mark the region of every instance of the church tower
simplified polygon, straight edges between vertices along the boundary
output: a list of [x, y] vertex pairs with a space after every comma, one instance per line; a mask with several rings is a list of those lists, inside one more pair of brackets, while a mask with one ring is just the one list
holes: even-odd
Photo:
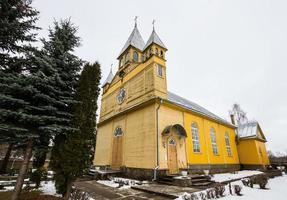
[[153, 27], [152, 32], [146, 44], [145, 43], [138, 29], [136, 21], [134, 27], [131, 33], [119, 54], [118, 59], [119, 63], [117, 72], [114, 76], [111, 71], [103, 85], [103, 92], [101, 109], [100, 122], [106, 120], [115, 115], [127, 109], [156, 97], [167, 98], [166, 69], [166, 65], [165, 54], [167, 49]]

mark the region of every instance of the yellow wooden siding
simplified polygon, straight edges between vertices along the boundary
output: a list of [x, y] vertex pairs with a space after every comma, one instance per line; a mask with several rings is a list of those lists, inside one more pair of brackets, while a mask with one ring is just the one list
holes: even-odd
[[[185, 112], [184, 116], [185, 122], [184, 121], [186, 131], [188, 136], [186, 140], [186, 147], [188, 164], [238, 164], [239, 162], [235, 138], [235, 133], [234, 129], [220, 124], [200, 116], [194, 115], [190, 113]], [[192, 122], [197, 123], [199, 135], [200, 151], [199, 153], [193, 151], [192, 137], [191, 126]], [[214, 155], [212, 148], [210, 133], [210, 129], [213, 127], [215, 129], [216, 139], [217, 141], [218, 155]], [[232, 156], [228, 156], [225, 141], [224, 135], [226, 132], [229, 134], [230, 144]]]

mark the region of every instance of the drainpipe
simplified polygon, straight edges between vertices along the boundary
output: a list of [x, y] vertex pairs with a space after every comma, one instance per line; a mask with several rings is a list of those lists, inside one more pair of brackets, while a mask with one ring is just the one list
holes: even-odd
[[163, 99], [159, 97], [160, 101], [160, 102], [156, 110], [156, 122], [157, 136], [156, 140], [157, 146], [157, 153], [156, 151], [157, 157], [157, 165], [154, 169], [154, 174], [153, 181], [157, 180], [157, 171], [159, 168], [159, 111], [160, 107], [163, 102]]

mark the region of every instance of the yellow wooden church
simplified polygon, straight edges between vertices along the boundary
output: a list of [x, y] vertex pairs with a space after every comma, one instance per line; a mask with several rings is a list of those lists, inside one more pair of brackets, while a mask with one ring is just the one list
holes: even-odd
[[[94, 164], [95, 166], [122, 170], [126, 175], [134, 177], [152, 177], [156, 175], [176, 174], [183, 170], [198, 173], [208, 170], [212, 172], [218, 172], [238, 170], [242, 164], [254, 168], [261, 167], [269, 164], [265, 146], [265, 138], [260, 128], [250, 137], [239, 137], [243, 129], [237, 130], [237, 126], [221, 118], [197, 104], [168, 91], [166, 71], [169, 69], [166, 65], [166, 56], [167, 48], [154, 29], [145, 43], [135, 23], [134, 28], [118, 57], [119, 67], [115, 75], [111, 71], [103, 85], [103, 93], [101, 101], [101, 108], [98, 126]], [[253, 153], [248, 155], [251, 148]], [[248, 128], [243, 131], [248, 132]]]

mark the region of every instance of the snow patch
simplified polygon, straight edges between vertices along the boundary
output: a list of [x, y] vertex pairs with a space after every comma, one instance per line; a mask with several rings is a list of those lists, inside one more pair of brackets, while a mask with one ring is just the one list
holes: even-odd
[[57, 194], [54, 181], [43, 181], [45, 182], [41, 182], [41, 190], [44, 194], [56, 196], [60, 196], [61, 195]]
[[228, 181], [232, 180], [245, 178], [250, 176], [257, 175], [263, 173], [260, 171], [248, 170], [245, 170], [241, 171], [237, 171], [233, 173], [228, 173], [216, 174], [212, 175], [214, 176], [210, 179], [216, 182], [221, 182]]

